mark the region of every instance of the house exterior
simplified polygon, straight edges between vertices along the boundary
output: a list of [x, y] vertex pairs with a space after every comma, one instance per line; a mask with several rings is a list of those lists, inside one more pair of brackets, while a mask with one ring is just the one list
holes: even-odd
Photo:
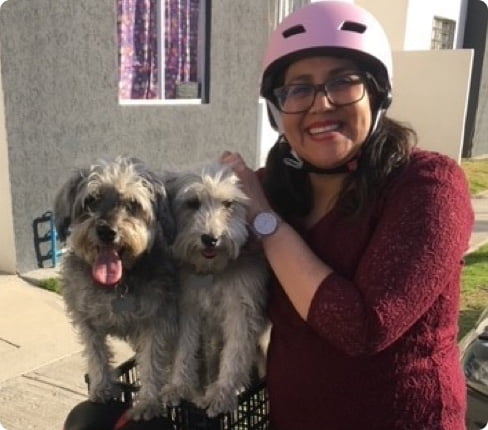
[[190, 164], [217, 157], [226, 147], [239, 151], [252, 163], [256, 158], [256, 141], [259, 69], [263, 50], [268, 34], [268, 4], [262, 0], [212, 0], [210, 13], [209, 58], [210, 87], [208, 104], [160, 104], [128, 105], [119, 103], [117, 92], [118, 87], [116, 26], [117, 19], [113, 0], [37, 0], [9, 0], [0, 7], [0, 50], [3, 96], [0, 100], [0, 188], [7, 202], [1, 212], [0, 239], [1, 243], [0, 270], [10, 273], [38, 268], [34, 246], [33, 221], [51, 208], [57, 190], [75, 168], [88, 165], [98, 158], [114, 157], [120, 154], [138, 156], [156, 170]]
[[[55, 193], [74, 169], [87, 165], [100, 158], [110, 158], [119, 155], [134, 155], [146, 161], [151, 168], [158, 170], [190, 165], [215, 158], [222, 150], [231, 148], [242, 153], [250, 164], [261, 165], [269, 148], [277, 134], [269, 127], [265, 105], [258, 95], [260, 68], [263, 51], [270, 29], [285, 15], [310, 0], [205, 0], [207, 27], [204, 55], [206, 77], [202, 80], [205, 96], [195, 99], [195, 82], [183, 85], [180, 100], [125, 100], [120, 98], [118, 71], [119, 46], [117, 36], [118, 20], [116, 3], [124, 0], [36, 0], [7, 0], [0, 8], [0, 190], [5, 199], [0, 218], [0, 272], [24, 272], [39, 267], [39, 262], [35, 250], [35, 221], [51, 208]], [[430, 142], [439, 141], [443, 150], [450, 144], [449, 151], [456, 157], [463, 139], [472, 57], [472, 50], [430, 51], [433, 17], [456, 22], [451, 37], [452, 48], [462, 48], [468, 0], [395, 0], [394, 6], [384, 0], [355, 0], [358, 4], [370, 10], [383, 24], [392, 43], [396, 72], [392, 112], [398, 119], [410, 119], [428, 147]]]

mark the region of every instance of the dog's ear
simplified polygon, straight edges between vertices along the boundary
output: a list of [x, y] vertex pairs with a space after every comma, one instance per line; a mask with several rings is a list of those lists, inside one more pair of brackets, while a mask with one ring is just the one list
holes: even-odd
[[78, 192], [79, 192], [80, 186], [85, 180], [88, 174], [88, 169], [80, 169], [72, 175], [72, 177], [61, 187], [56, 196], [54, 202], [54, 211], [55, 225], [59, 239], [64, 243], [67, 239], [69, 228], [71, 224], [74, 210], [74, 206]]
[[174, 216], [171, 209], [169, 199], [165, 187], [162, 183], [158, 183], [155, 188], [156, 188], [156, 213], [157, 219], [162, 228], [163, 234], [165, 238], [167, 244], [172, 244], [175, 239], [176, 233], [176, 224]]
[[162, 229], [163, 235], [167, 244], [172, 244], [176, 235], [176, 223], [171, 209], [168, 195], [163, 175], [157, 175], [156, 173], [146, 170], [140, 173], [152, 187], [154, 198], [154, 211], [156, 215], [156, 219]]

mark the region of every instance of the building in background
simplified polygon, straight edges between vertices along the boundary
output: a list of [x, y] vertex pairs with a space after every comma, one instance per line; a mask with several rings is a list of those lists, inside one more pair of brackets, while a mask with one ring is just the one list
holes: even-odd
[[[98, 159], [120, 155], [135, 155], [147, 161], [150, 167], [161, 170], [194, 164], [214, 158], [224, 149], [233, 148], [257, 166], [263, 163], [268, 149], [276, 140], [276, 134], [269, 126], [265, 104], [258, 96], [262, 56], [268, 35], [283, 17], [311, 0], [126, 0], [74, 2], [70, 0], [7, 0], [0, 8], [0, 191], [4, 197], [0, 220], [0, 271], [23, 272], [39, 266], [35, 250], [34, 221], [51, 208], [56, 190], [75, 168], [89, 164]], [[486, 99], [485, 71], [486, 5], [480, 0], [395, 0], [394, 4], [385, 0], [355, 0], [357, 4], [371, 11], [385, 27], [393, 47], [395, 63], [393, 117], [411, 122], [420, 134], [420, 146], [441, 151], [459, 159], [463, 140], [467, 156], [488, 153], [484, 119]]]

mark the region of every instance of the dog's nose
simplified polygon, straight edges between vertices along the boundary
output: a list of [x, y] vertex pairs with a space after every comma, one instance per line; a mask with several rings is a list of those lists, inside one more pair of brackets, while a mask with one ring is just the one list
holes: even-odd
[[96, 232], [100, 240], [105, 243], [109, 243], [113, 242], [116, 236], [116, 231], [111, 228], [110, 226], [106, 225], [98, 225], [96, 228]]
[[218, 239], [208, 234], [202, 234], [201, 236], [201, 240], [204, 245], [208, 247], [214, 247], [217, 243]]

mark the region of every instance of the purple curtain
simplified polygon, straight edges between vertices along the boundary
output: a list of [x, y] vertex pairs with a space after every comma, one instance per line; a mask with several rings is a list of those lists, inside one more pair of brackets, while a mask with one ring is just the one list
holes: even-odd
[[198, 33], [199, 25], [199, 8], [200, 0], [165, 0], [165, 98], [175, 98], [176, 94], [176, 86], [178, 82], [198, 82], [197, 69]]
[[158, 97], [158, 80], [157, 21], [157, 0], [117, 0], [117, 5], [119, 49], [119, 99], [149, 99]]
[[119, 99], [150, 99], [159, 97], [158, 84], [158, 60], [157, 1], [164, 1], [165, 19], [164, 27], [165, 67], [165, 98], [176, 98], [176, 85], [180, 82], [197, 82], [199, 77], [197, 76], [199, 19], [199, 9], [200, 0], [117, 0], [119, 52]]

